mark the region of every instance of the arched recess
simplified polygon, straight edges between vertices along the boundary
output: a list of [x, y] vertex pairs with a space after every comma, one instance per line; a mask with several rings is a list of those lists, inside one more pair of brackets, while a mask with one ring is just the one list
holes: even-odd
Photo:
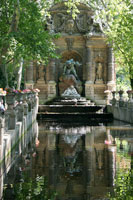
[[82, 64], [82, 58], [80, 54], [77, 52], [72, 50], [70, 51], [66, 51], [62, 52], [62, 55], [61, 62], [64, 64], [67, 60], [72, 59], [75, 61], [78, 61], [81, 65], [80, 66], [76, 66], [75, 68], [78, 76], [81, 81], [83, 80], [83, 71], [82, 67], [83, 69]]

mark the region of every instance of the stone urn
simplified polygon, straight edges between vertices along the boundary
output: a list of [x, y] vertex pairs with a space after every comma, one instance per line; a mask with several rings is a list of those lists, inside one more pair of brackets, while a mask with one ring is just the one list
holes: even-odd
[[6, 98], [6, 103], [9, 105], [14, 105], [15, 104], [15, 100], [16, 94], [14, 93], [7, 93]]
[[23, 98], [24, 102], [26, 102], [28, 97], [27, 93], [23, 93]]
[[133, 100], [133, 90], [128, 90], [127, 92], [129, 100], [129, 102], [132, 102]]
[[20, 103], [24, 101], [23, 100], [24, 94], [22, 93], [17, 93], [16, 97], [18, 102]]
[[0, 94], [0, 102], [2, 102], [3, 96], [4, 95]]
[[110, 100], [110, 92], [112, 91], [108, 90], [106, 90], [104, 91], [106, 102], [107, 106], [108, 105]]
[[114, 105], [116, 104], [116, 91], [112, 91], [112, 95], [113, 97], [111, 101], [113, 106]]
[[118, 91], [119, 95], [119, 101], [123, 101], [123, 95], [124, 91], [123, 90], [119, 90], [121, 91]]
[[3, 99], [6, 95], [6, 91], [2, 91], [4, 90], [1, 88], [0, 89], [0, 101], [1, 103]]
[[119, 106], [122, 107], [124, 106], [124, 102], [123, 95], [124, 91], [123, 90], [119, 90], [121, 91], [118, 91], [119, 95]]

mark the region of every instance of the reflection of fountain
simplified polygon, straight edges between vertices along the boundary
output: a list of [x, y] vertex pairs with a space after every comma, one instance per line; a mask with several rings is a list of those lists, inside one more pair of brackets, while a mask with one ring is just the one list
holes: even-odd
[[79, 134], [74, 135], [66, 134], [63, 136], [63, 140], [66, 141], [64, 142], [70, 145], [72, 147], [76, 144], [77, 140], [82, 136]]
[[81, 138], [82, 134], [69, 134], [69, 133], [61, 136], [61, 144], [62, 148], [61, 150], [63, 158], [63, 164], [65, 173], [69, 176], [72, 176], [76, 173], [80, 173], [82, 170], [80, 164], [79, 165], [80, 154], [82, 150], [82, 143]]

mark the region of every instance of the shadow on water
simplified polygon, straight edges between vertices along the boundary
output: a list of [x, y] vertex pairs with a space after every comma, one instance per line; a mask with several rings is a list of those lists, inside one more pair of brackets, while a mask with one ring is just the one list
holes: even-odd
[[71, 122], [67, 123], [49, 122], [38, 120], [39, 129], [39, 133], [35, 141], [34, 149], [32, 142], [25, 151], [6, 177], [5, 180], [5, 200], [17, 199], [18, 200], [32, 199], [71, 200], [87, 200], [128, 199], [133, 199], [133, 127], [127, 124], [115, 122], [112, 124], [104, 124], [102, 123], [98, 124], [94, 122], [90, 124], [74, 123]]

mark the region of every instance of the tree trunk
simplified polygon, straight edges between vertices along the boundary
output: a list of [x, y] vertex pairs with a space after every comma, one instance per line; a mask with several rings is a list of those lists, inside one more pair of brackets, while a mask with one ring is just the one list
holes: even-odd
[[132, 91], [133, 89], [133, 78], [130, 78], [130, 80]]
[[7, 66], [6, 64], [1, 64], [0, 62], [0, 66], [2, 73], [3, 77], [5, 78], [5, 82], [4, 87], [8, 88], [9, 86], [8, 79]]
[[20, 90], [21, 82], [22, 78], [22, 74], [23, 64], [23, 58], [21, 58], [20, 63], [20, 65], [18, 71], [17, 84], [17, 89]]

